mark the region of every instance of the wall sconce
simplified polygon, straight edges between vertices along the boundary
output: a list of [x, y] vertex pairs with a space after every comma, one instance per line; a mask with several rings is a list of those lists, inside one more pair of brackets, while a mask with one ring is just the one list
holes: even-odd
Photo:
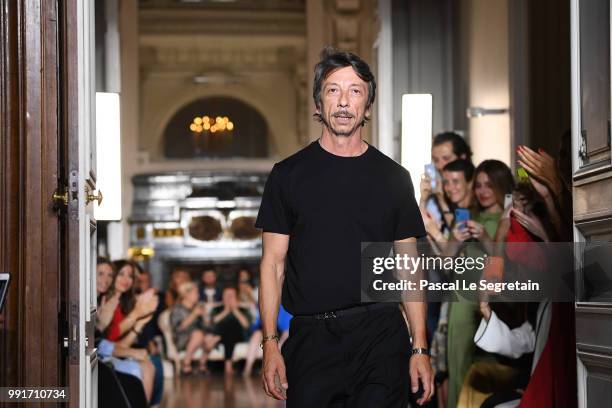
[[433, 99], [432, 94], [403, 94], [402, 99], [401, 142], [401, 165], [410, 172], [413, 185], [415, 198], [419, 203], [420, 195], [420, 177], [424, 170], [424, 165], [431, 162], [432, 129], [433, 123]]
[[466, 112], [466, 116], [469, 118], [475, 118], [484, 116], [489, 115], [499, 115], [508, 113], [510, 109], [504, 108], [493, 108], [473, 107], [469, 107]]
[[96, 190], [104, 192], [104, 199], [101, 204], [94, 204], [94, 217], [99, 220], [117, 221], [121, 219], [122, 212], [121, 203], [121, 152], [120, 129], [120, 95], [116, 93], [110, 93], [96, 92], [96, 99]]

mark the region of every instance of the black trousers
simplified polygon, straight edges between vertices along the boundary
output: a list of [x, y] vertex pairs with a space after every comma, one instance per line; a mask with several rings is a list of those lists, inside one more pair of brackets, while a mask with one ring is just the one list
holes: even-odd
[[409, 361], [411, 346], [408, 330], [402, 314], [397, 305], [389, 304], [388, 308], [382, 308], [342, 317], [322, 320], [294, 317], [290, 325], [290, 334], [282, 349], [287, 371], [287, 376], [289, 387], [287, 391], [287, 408], [312, 407], [323, 408], [331, 407], [336, 408], [407, 408], [410, 392]]
[[217, 324], [215, 330], [216, 334], [222, 336], [220, 341], [224, 346], [225, 360], [231, 360], [232, 358], [234, 349], [236, 344], [244, 340], [244, 330], [237, 319], [228, 317]]

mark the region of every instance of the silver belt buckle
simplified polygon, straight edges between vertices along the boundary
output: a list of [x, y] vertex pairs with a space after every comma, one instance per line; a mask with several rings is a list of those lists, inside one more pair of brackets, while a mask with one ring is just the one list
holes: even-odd
[[315, 317], [317, 318], [315, 319], [323, 320], [333, 318], [337, 318], [337, 315], [333, 311], [331, 312], [325, 312], [321, 314], [317, 314]]

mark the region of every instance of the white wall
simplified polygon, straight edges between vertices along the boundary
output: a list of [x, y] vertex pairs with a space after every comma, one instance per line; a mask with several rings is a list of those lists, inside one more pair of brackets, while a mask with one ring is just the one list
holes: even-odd
[[[508, 108], [510, 104], [508, 13], [508, 0], [461, 0], [459, 11], [459, 28], [462, 41], [460, 54], [458, 58], [463, 66], [463, 77], [458, 79], [465, 81], [464, 85], [467, 106], [477, 106], [487, 108]], [[510, 124], [510, 113], [473, 118], [468, 121], [468, 131], [469, 139], [474, 155], [473, 159], [476, 164], [486, 159], [498, 159], [510, 165], [511, 151]]]

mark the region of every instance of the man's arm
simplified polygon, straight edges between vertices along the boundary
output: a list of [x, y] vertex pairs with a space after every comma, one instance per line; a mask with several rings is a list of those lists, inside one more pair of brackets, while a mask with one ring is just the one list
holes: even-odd
[[[426, 329], [426, 318], [427, 310], [426, 295], [424, 291], [415, 291], [407, 294], [402, 303], [408, 322], [409, 327], [412, 340], [413, 349], [422, 348], [428, 349]], [[410, 372], [412, 391], [414, 393], [418, 391], [418, 380], [421, 379], [424, 391], [422, 396], [416, 402], [421, 405], [430, 399], [434, 391], [433, 374], [428, 354], [416, 354], [410, 357]], [[402, 255], [406, 254], [411, 257], [418, 257], [418, 252], [416, 246], [417, 238], [409, 238], [395, 241], [395, 252]], [[420, 268], [409, 276], [402, 276], [411, 281], [418, 283], [423, 278], [423, 272]]]
[[[427, 306], [425, 292], [414, 292], [408, 294], [409, 299], [401, 302], [407, 318], [414, 348], [427, 348], [426, 321]], [[400, 241], [395, 241], [395, 247], [396, 253], [406, 254], [411, 257], [418, 257], [416, 246], [416, 238], [408, 238]], [[418, 283], [422, 278], [422, 270], [418, 269], [413, 275], [405, 278]]]
[[[284, 265], [289, 242], [289, 236], [283, 234], [263, 232], [263, 251], [260, 269], [259, 304], [264, 340], [267, 336], [276, 335], [277, 321], [284, 278]], [[288, 387], [286, 378], [285, 367], [277, 342], [273, 340], [264, 341], [263, 348], [264, 353], [263, 382], [265, 391], [268, 395], [281, 400], [285, 400], [284, 390], [276, 385], [275, 378], [278, 374], [281, 386], [285, 389]]]

